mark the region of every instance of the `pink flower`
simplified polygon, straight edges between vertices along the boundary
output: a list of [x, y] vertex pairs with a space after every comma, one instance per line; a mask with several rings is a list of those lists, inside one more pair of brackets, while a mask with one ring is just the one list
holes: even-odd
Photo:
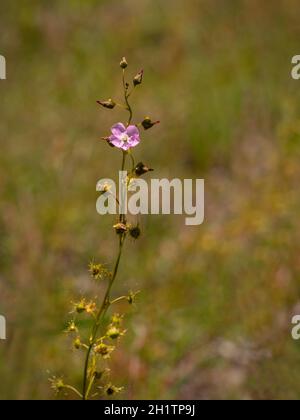
[[116, 147], [126, 151], [138, 145], [140, 141], [140, 136], [139, 131], [137, 127], [133, 125], [128, 126], [127, 128], [121, 123], [116, 123], [111, 129], [112, 135], [108, 139], [111, 144]]

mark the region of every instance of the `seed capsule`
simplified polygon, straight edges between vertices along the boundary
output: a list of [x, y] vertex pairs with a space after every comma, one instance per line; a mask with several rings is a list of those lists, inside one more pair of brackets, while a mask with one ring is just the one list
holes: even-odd
[[142, 69], [134, 78], [133, 81], [134, 86], [140, 85], [141, 84], [143, 80], [144, 72]]
[[97, 101], [98, 104], [105, 108], [110, 109], [114, 109], [116, 105], [116, 103], [111, 99], [106, 100], [108, 101]]
[[136, 165], [135, 170], [136, 177], [137, 176], [141, 176], [149, 172], [154, 171], [154, 169], [150, 168], [143, 163], [144, 162], [140, 162]]
[[160, 123], [160, 121], [157, 121], [153, 122], [150, 117], [145, 117], [145, 119], [141, 122], [143, 123], [141, 123], [144, 129], [146, 130], [150, 129], [154, 126]]
[[125, 224], [121, 223], [118, 223], [112, 227], [116, 230], [116, 233], [120, 235], [121, 235], [127, 232], [127, 226]]
[[125, 57], [123, 57], [120, 63], [120, 67], [123, 69], [125, 69], [129, 66], [128, 65], [127, 61]]
[[141, 235], [141, 230], [139, 226], [134, 226], [130, 228], [129, 232], [131, 237], [135, 239], [138, 239]]

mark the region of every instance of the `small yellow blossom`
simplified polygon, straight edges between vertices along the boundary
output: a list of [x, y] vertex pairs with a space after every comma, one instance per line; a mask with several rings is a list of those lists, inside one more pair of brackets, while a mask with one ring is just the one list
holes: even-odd
[[89, 271], [92, 277], [96, 280], [101, 280], [105, 278], [105, 277], [109, 277], [109, 271], [101, 264], [96, 264], [92, 262], [89, 265]]
[[74, 303], [74, 311], [78, 313], [79, 314], [80, 314], [86, 311], [86, 300], [84, 298], [79, 301], [80, 302]]
[[74, 348], [78, 350], [83, 347], [83, 343], [82, 345], [80, 338], [78, 337], [74, 340], [73, 344]]
[[108, 328], [107, 333], [106, 331], [106, 336], [111, 339], [116, 339], [125, 334], [125, 332], [124, 330], [122, 331], [117, 327], [114, 325], [110, 325]]
[[111, 323], [116, 326], [117, 326], [121, 325], [123, 318], [123, 316], [119, 314], [116, 313], [112, 315], [111, 319]]
[[91, 301], [92, 302], [89, 302], [86, 306], [86, 310], [87, 314], [94, 314], [96, 312], [97, 308], [96, 303]]
[[78, 331], [78, 329], [74, 321], [70, 321], [65, 332], [68, 333], [77, 333]]
[[125, 224], [121, 223], [118, 223], [113, 226], [113, 227], [118, 235], [122, 235], [126, 233], [128, 228]]
[[62, 378], [52, 377], [54, 378], [49, 379], [50, 383], [51, 383], [51, 387], [56, 393], [60, 393], [65, 387], [65, 385]]
[[124, 387], [117, 387], [113, 385], [110, 383], [111, 384], [107, 384], [104, 388], [105, 393], [107, 396], [111, 396], [118, 393], [122, 392], [123, 388]]
[[130, 291], [127, 297], [127, 300], [130, 305], [132, 305], [134, 302], [135, 304], [136, 296], [141, 292], [137, 291], [139, 292], [134, 292]]
[[109, 358], [111, 353], [114, 351], [115, 347], [113, 346], [106, 345], [106, 344], [101, 342], [101, 343], [95, 346], [94, 348], [94, 352], [97, 354], [101, 355], [104, 359], [108, 359]]

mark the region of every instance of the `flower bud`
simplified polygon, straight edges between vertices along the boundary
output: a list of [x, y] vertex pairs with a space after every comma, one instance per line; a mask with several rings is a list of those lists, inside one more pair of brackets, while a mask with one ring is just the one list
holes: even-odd
[[140, 85], [141, 84], [143, 80], [144, 72], [142, 69], [134, 78], [133, 81], [134, 86]]
[[123, 57], [120, 63], [120, 67], [123, 69], [125, 69], [129, 66], [128, 65], [127, 61], [125, 57]]
[[147, 130], [151, 128], [155, 125], [160, 123], [160, 121], [156, 121], [154, 122], [148, 117], [144, 117], [146, 118], [142, 121], [142, 125], [145, 130]]
[[109, 137], [101, 137], [101, 140], [103, 140], [107, 142], [110, 147], [114, 148], [115, 147], [111, 142]]
[[114, 109], [116, 105], [116, 103], [111, 99], [106, 100], [108, 101], [97, 101], [97, 103], [105, 108], [110, 109]]
[[131, 305], [135, 302], [136, 298], [136, 296], [140, 293], [138, 292], [134, 292], [130, 291], [127, 297], [127, 300], [130, 305]]
[[140, 162], [136, 165], [135, 170], [135, 175], [139, 177], [151, 171], [154, 171], [154, 169], [148, 167], [142, 162]]
[[80, 338], [78, 338], [80, 337], [76, 338], [73, 344], [75, 349], [79, 350], [82, 346], [82, 344]]
[[138, 226], [134, 226], [130, 227], [129, 232], [131, 237], [135, 239], [138, 239], [141, 235], [141, 230], [139, 226], [137, 225]]
[[117, 223], [117, 224], [112, 227], [117, 231], [115, 232], [119, 235], [125, 234], [127, 231], [127, 226], [125, 224], [121, 223]]
[[69, 322], [66, 332], [67, 333], [74, 333], [76, 332], [77, 334], [78, 330], [78, 329], [74, 321], [70, 321], [72, 322]]
[[103, 377], [104, 371], [94, 371], [93, 375], [96, 380], [99, 380]]

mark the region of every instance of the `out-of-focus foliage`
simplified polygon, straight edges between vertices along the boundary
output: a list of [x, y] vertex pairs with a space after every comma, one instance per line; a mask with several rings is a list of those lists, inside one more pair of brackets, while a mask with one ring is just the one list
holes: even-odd
[[125, 385], [125, 398], [300, 398], [300, 344], [291, 340], [291, 315], [299, 311], [300, 200], [299, 196], [300, 84], [290, 79], [291, 57], [299, 52], [300, 27], [298, 23], [300, 5], [297, 0], [279, 0], [263, 2], [259, 0], [130, 0], [14, 1], [2, 0], [0, 6], [0, 53], [6, 56], [8, 79], [0, 84], [1, 103], [0, 108], [0, 313], [7, 316], [9, 340], [0, 344], [0, 398], [48, 398], [52, 396], [47, 380], [49, 374], [67, 370], [72, 382], [80, 381], [82, 363], [62, 333], [71, 299], [84, 293], [99, 294], [91, 286], [86, 267], [91, 259], [112, 261], [116, 249], [111, 217], [99, 217], [95, 210], [96, 195], [95, 186], [98, 179], [112, 175], [120, 162], [118, 153], [98, 141], [105, 127], [126, 117], [121, 111], [100, 111], [95, 100], [119, 93], [118, 62], [126, 55], [133, 75], [143, 66], [146, 72], [142, 95], [136, 94], [137, 121], [153, 110], [152, 117], [163, 122], [145, 134], [139, 152], [155, 168], [157, 177], [206, 178], [206, 220], [202, 227], [186, 228], [182, 217], [149, 216], [141, 221], [144, 235], [139, 244], [132, 242], [124, 258], [117, 288], [120, 293], [133, 289], [143, 290], [133, 313], [126, 318], [127, 335], [114, 358], [113, 374], [118, 384]]

